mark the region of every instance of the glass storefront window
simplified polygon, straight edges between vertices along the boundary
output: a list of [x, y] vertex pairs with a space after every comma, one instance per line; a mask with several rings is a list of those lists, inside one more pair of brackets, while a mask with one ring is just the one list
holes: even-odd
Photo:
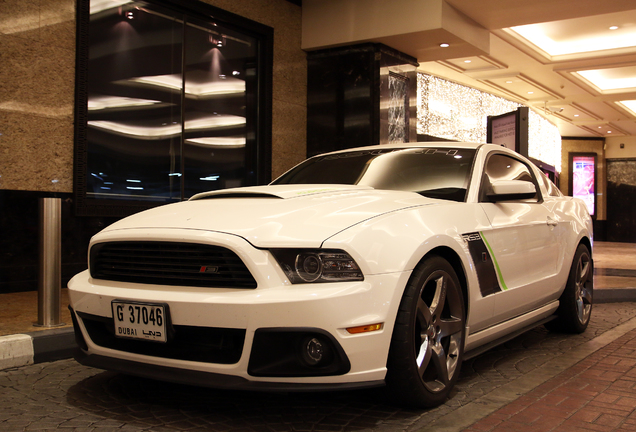
[[86, 93], [79, 91], [77, 132], [76, 197], [84, 209], [115, 207], [141, 208], [186, 199], [199, 192], [262, 183], [269, 180], [269, 160], [258, 160], [257, 155], [268, 154], [272, 134], [265, 125], [263, 105], [271, 102], [271, 39], [271, 29], [255, 23], [256, 32], [251, 28], [241, 28], [233, 23], [213, 20], [184, 7], [184, 2], [90, 0], [85, 32], [87, 44], [84, 62], [78, 60], [78, 67], [86, 80], [78, 79], [78, 89], [85, 83]]

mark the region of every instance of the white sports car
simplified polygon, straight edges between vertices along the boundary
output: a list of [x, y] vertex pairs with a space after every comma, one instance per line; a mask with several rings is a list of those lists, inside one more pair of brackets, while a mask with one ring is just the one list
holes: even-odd
[[386, 385], [405, 404], [431, 407], [444, 402], [458, 377], [462, 360], [539, 325], [570, 332], [584, 332], [590, 319], [593, 293], [592, 223], [583, 201], [563, 196], [538, 168], [521, 156], [498, 145], [461, 143], [414, 143], [350, 149], [309, 158], [267, 186], [230, 189], [199, 194], [185, 202], [163, 206], [125, 218], [94, 236], [89, 249], [89, 269], [75, 276], [69, 284], [72, 315], [79, 349], [75, 358], [82, 364], [154, 378], [213, 387], [256, 390], [335, 390]]

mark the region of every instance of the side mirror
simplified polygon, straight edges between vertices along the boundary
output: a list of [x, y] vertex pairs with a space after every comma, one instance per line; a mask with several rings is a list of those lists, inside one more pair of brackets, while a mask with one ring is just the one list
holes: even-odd
[[487, 196], [490, 202], [530, 199], [536, 196], [536, 188], [534, 184], [528, 181], [516, 180], [499, 180], [501, 181], [496, 181], [491, 184], [492, 190]]

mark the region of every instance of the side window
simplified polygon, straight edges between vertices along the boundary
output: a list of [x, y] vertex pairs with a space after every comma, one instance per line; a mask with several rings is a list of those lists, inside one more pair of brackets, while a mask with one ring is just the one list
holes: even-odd
[[528, 166], [521, 161], [512, 157], [502, 154], [494, 154], [488, 157], [482, 180], [480, 195], [480, 201], [487, 201], [486, 196], [490, 190], [492, 182], [503, 180], [516, 180], [527, 181], [535, 184], [538, 193], [532, 198], [522, 201], [525, 202], [539, 202], [539, 188]]

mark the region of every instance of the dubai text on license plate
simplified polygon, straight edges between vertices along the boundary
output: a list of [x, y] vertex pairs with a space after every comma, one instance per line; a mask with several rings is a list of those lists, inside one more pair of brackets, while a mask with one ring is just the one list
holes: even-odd
[[167, 307], [163, 304], [158, 304], [129, 302], [117, 300], [112, 300], [115, 336], [125, 338], [163, 342], [167, 342], [166, 327], [167, 318], [166, 313]]

